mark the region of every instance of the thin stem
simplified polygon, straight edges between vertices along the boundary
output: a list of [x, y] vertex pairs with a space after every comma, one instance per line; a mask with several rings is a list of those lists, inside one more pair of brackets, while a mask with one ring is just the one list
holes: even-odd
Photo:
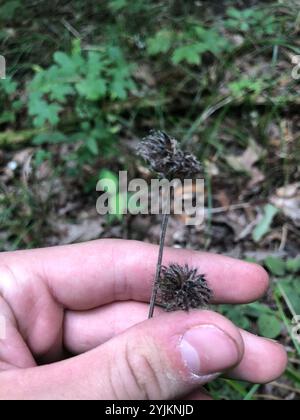
[[156, 274], [155, 279], [153, 285], [149, 311], [148, 319], [152, 318], [153, 316], [155, 305], [156, 298], [158, 290], [160, 274], [161, 272], [163, 253], [166, 234], [169, 218], [169, 214], [163, 214], [161, 229], [160, 241], [159, 248], [159, 252], [157, 266]]

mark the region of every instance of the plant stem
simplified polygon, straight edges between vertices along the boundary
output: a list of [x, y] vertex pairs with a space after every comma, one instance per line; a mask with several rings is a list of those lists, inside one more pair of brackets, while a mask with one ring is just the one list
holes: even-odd
[[153, 316], [155, 305], [156, 298], [158, 290], [159, 280], [161, 271], [164, 246], [166, 234], [169, 218], [169, 214], [163, 214], [161, 229], [160, 241], [159, 248], [159, 252], [157, 266], [155, 279], [153, 285], [149, 311], [148, 319], [152, 318]]

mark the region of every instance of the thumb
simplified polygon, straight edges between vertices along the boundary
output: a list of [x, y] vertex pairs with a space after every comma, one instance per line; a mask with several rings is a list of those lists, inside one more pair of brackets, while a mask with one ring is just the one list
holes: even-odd
[[12, 372], [5, 372], [0, 375], [0, 398], [29, 399], [106, 399], [111, 400], [120, 399], [139, 400], [170, 399], [179, 398], [217, 377], [221, 373], [231, 368], [240, 362], [243, 355], [243, 341], [237, 328], [229, 321], [220, 315], [207, 311], [193, 311], [189, 313], [180, 312], [165, 314], [139, 324], [107, 342], [94, 350], [69, 360], [47, 366]]

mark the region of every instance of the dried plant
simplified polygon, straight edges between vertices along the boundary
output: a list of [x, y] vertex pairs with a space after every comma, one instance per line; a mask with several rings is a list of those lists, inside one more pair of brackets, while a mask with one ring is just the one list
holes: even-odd
[[[149, 135], [141, 141], [137, 149], [137, 154], [145, 160], [149, 166], [149, 168], [161, 178], [172, 180], [176, 178], [181, 180], [194, 178], [201, 173], [202, 168], [195, 156], [182, 150], [176, 140], [163, 132], [152, 130]], [[166, 233], [169, 219], [169, 214], [164, 213], [162, 221], [158, 259], [156, 273], [153, 285], [148, 318], [152, 318], [154, 311], [161, 273], [163, 253]]]
[[198, 274], [197, 269], [191, 268], [186, 264], [182, 266], [174, 263], [169, 265], [168, 267], [164, 266], [162, 267], [159, 280], [158, 289], [157, 303], [167, 311], [185, 310], [201, 308], [207, 307], [211, 300], [213, 294], [207, 283], [204, 274]]
[[160, 131], [156, 131], [152, 130], [149, 136], [145, 137], [140, 143], [137, 150], [138, 154], [147, 162], [151, 170], [156, 173], [159, 177], [169, 179], [169, 180], [177, 178], [181, 180], [188, 179], [192, 179], [202, 172], [202, 167], [194, 155], [185, 152], [181, 149], [179, 144], [176, 139], [172, 138], [165, 133]]

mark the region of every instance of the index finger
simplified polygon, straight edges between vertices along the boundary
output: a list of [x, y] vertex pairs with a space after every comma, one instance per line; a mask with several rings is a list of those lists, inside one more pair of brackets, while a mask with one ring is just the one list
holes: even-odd
[[[10, 267], [14, 267], [14, 272], [18, 271], [20, 276], [25, 273], [33, 278], [44, 281], [48, 286], [57, 302], [69, 309], [76, 310], [88, 310], [110, 302], [126, 300], [149, 301], [155, 272], [158, 253], [158, 246], [135, 241], [104, 239], [88, 243], [2, 254], [0, 260]], [[268, 276], [264, 269], [258, 265], [233, 259], [229, 257], [188, 250], [166, 248], [164, 255], [164, 264], [175, 262], [182, 264], [186, 263], [193, 267], [199, 269], [200, 274], [205, 274], [208, 282], [214, 293], [214, 303], [247, 303], [257, 299], [265, 292], [268, 286]]]

